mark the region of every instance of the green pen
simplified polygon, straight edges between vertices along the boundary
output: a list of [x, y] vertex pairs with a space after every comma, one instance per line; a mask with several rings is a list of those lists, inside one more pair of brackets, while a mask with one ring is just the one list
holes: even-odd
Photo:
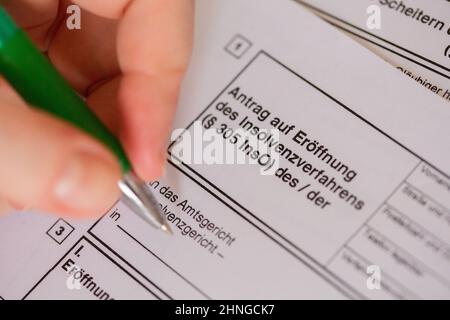
[[52, 65], [39, 51], [34, 45], [23, 30], [22, 31], [0, 5], [0, 73], [15, 89], [29, 105], [38, 108], [70, 123], [101, 142], [115, 154], [122, 168], [123, 177], [119, 183], [119, 187], [122, 192], [124, 202], [145, 221], [157, 228], [171, 234], [171, 230], [156, 200], [147, 185], [133, 173], [132, 166], [124, 150], [119, 142], [88, 107], [81, 97], [73, 90]]

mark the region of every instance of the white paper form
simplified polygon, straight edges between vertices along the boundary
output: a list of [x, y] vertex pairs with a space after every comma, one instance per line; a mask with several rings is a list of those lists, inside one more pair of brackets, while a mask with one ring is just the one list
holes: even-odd
[[413, 81], [450, 102], [450, 2], [445, 0], [437, 0], [433, 1], [425, 0], [298, 0], [330, 22], [344, 31], [365, 46], [382, 57]]
[[[186, 128], [168, 149], [167, 176], [150, 184], [175, 233], [171, 238], [143, 223], [120, 202], [97, 221], [83, 223], [24, 213], [9, 216], [0, 221], [0, 296], [6, 299], [81, 298], [94, 299], [140, 299], [281, 298], [367, 299], [450, 298], [450, 171], [449, 162], [450, 110], [441, 98], [409, 81], [387, 63], [293, 1], [267, 0], [202, 0], [197, 3], [196, 41], [192, 64], [185, 80], [174, 128]], [[241, 153], [261, 150], [235, 135], [238, 128], [258, 133], [254, 128], [281, 129], [278, 137], [263, 139], [261, 146], [270, 146], [271, 154], [280, 156], [277, 175], [261, 175], [261, 165], [192, 164], [179, 161], [178, 146], [195, 133], [197, 126], [222, 134], [224, 145], [235, 143]], [[265, 154], [252, 153], [263, 164]], [[220, 131], [226, 125], [226, 135]]]

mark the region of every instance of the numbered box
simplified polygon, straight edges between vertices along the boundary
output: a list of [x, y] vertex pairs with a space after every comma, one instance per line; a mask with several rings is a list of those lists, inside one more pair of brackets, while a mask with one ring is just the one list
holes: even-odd
[[239, 35], [235, 35], [225, 48], [226, 51], [233, 56], [238, 59], [239, 59], [251, 48], [252, 44], [249, 40], [242, 36], [238, 34]]
[[63, 219], [59, 218], [46, 233], [52, 239], [59, 244], [62, 244], [70, 235], [75, 229], [67, 222]]

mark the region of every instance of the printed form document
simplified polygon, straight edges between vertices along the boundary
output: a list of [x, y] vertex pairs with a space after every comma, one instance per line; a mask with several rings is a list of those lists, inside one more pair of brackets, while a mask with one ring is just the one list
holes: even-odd
[[401, 72], [419, 84], [450, 102], [450, 2], [446, 0], [437, 0], [433, 1], [425, 0], [297, 0], [342, 30], [368, 48], [379, 55], [392, 64]]
[[[184, 84], [174, 129], [181, 129], [168, 148], [166, 174], [161, 180], [149, 182], [174, 231], [173, 238], [148, 226], [119, 201], [97, 221], [77, 221], [29, 212], [11, 214], [0, 219], [0, 295], [2, 299], [226, 299], [238, 298], [274, 299], [395, 299], [450, 298], [450, 109], [447, 102], [430, 90], [411, 81], [379, 57], [296, 2], [288, 0], [199, 0], [197, 4], [196, 42], [192, 63]], [[179, 153], [180, 145], [207, 128], [226, 145], [233, 145], [239, 154], [244, 154], [256, 161], [246, 164], [222, 164], [187, 161], [186, 153]], [[430, 60], [427, 65], [448, 75], [449, 59], [434, 58], [431, 51], [421, 53]], [[276, 168], [271, 163], [278, 156]]]

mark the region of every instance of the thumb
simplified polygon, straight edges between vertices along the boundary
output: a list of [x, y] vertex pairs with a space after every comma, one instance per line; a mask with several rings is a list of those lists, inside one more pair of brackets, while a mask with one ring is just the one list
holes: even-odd
[[14, 203], [44, 211], [74, 217], [88, 217], [101, 215], [117, 200], [118, 194], [117, 182], [120, 176], [119, 166], [112, 155], [100, 144], [69, 125], [46, 114], [0, 101], [0, 196]]

